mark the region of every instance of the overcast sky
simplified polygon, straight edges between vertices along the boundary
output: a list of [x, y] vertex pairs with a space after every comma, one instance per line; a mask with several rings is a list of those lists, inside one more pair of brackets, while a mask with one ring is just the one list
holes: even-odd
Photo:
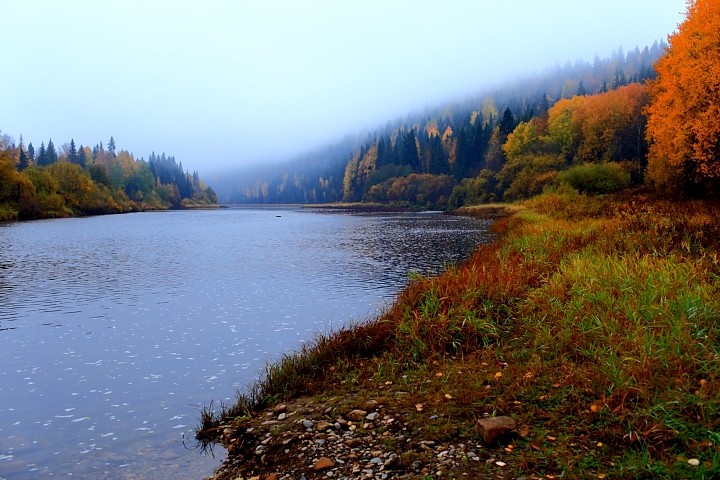
[[0, 61], [0, 131], [38, 146], [50, 137], [58, 147], [74, 138], [76, 144], [94, 145], [113, 136], [118, 146], [146, 159], [152, 150], [173, 155], [189, 169], [210, 173], [222, 168], [283, 158], [387, 122], [443, 100], [459, 98], [509, 78], [577, 60], [608, 56], [620, 46], [626, 51], [666, 38], [683, 19], [685, 0], [605, 0], [601, 2], [517, 0], [297, 0], [210, 0], [196, 1], [0, 0], [2, 57]]

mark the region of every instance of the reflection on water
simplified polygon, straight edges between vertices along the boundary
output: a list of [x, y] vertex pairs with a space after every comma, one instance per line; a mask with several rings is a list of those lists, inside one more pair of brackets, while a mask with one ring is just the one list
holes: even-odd
[[312, 338], [316, 332], [377, 313], [407, 281], [408, 272], [433, 273], [467, 256], [477, 244], [488, 239], [486, 224], [476, 220], [432, 214], [357, 215], [286, 210], [225, 209], [214, 211], [149, 213], [0, 225], [0, 431], [0, 479], [39, 478], [72, 474], [84, 478], [200, 478], [211, 473], [220, 460], [186, 449], [182, 436], [192, 439], [201, 406], [213, 399], [228, 398], [253, 381], [264, 363]]

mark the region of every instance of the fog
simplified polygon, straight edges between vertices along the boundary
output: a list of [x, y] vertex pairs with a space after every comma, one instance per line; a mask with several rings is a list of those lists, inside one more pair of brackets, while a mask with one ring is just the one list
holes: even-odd
[[608, 56], [619, 47], [628, 50], [665, 39], [682, 20], [685, 0], [608, 0], [604, 2], [509, 0], [502, 2], [451, 0], [441, 3], [423, 0], [281, 1], [244, 2], [232, 1], [82, 1], [46, 2], [12, 0], [0, 2], [4, 21], [0, 33], [0, 44], [4, 46], [0, 84], [4, 99], [0, 108], [0, 130], [37, 146], [51, 138], [57, 146], [70, 141], [91, 146], [114, 137], [118, 147], [145, 159], [153, 151], [173, 155], [187, 168], [204, 174], [282, 159], [357, 132], [370, 129], [423, 107], [473, 93], [506, 80], [570, 61]]

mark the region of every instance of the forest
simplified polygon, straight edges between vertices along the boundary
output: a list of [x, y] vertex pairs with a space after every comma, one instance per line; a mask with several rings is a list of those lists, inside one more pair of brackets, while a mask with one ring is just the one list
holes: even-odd
[[191, 174], [172, 156], [151, 154], [148, 160], [134, 158], [133, 154], [125, 150], [117, 150], [115, 141], [112, 136], [105, 147], [102, 142], [92, 147], [76, 145], [73, 139], [58, 150], [51, 139], [45, 144], [44, 140], [37, 150], [31, 142], [25, 145], [22, 136], [17, 144], [10, 135], [0, 135], [0, 221], [104, 214], [163, 209], [174, 209], [217, 204], [217, 194], [203, 182], [196, 171]]
[[390, 122], [361, 140], [348, 138], [333, 147], [311, 153], [284, 164], [245, 172], [217, 185], [221, 200], [233, 203], [300, 203], [363, 202], [388, 204], [399, 207], [444, 209], [495, 201], [510, 201], [529, 197], [564, 184], [586, 192], [609, 192], [645, 182], [648, 148], [645, 111], [649, 97], [645, 84], [656, 77], [655, 64], [666, 51], [667, 43], [656, 42], [651, 46], [624, 53], [621, 48], [608, 58], [595, 58], [592, 64], [581, 61], [554, 69], [543, 74], [509, 83], [488, 93], [409, 116], [403, 121]]

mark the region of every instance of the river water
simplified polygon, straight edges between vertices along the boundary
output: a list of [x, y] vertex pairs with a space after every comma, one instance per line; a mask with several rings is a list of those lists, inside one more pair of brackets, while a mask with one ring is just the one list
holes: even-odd
[[467, 257], [477, 244], [490, 240], [485, 221], [434, 214], [356, 214], [308, 211], [301, 209], [220, 209], [204, 211], [160, 212], [0, 224], [0, 479], [67, 477], [98, 479], [160, 478], [195, 479], [210, 475], [219, 464], [224, 452], [215, 450], [215, 457], [200, 454], [192, 437], [202, 408], [212, 400], [231, 400], [236, 392], [252, 383], [265, 363], [350, 320], [361, 320], [379, 313], [408, 281], [409, 272], [432, 274]]

